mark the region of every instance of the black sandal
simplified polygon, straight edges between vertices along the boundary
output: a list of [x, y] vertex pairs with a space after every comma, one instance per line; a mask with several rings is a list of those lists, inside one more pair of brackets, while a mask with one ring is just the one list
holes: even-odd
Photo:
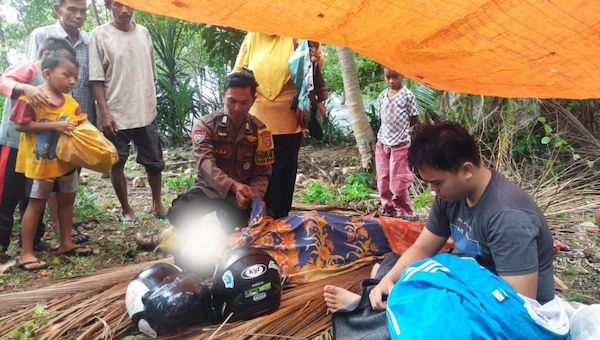
[[82, 232], [79, 229], [73, 228], [71, 234], [71, 238], [74, 244], [79, 244], [83, 243], [89, 240], [90, 236], [88, 233]]
[[[18, 263], [17, 267], [20, 269], [27, 271], [35, 271], [47, 268], [48, 264], [45, 262], [38, 259], [30, 261], [29, 261], [22, 263]], [[27, 265], [31, 265], [32, 264], [40, 264], [39, 266], [31, 267], [27, 267]]]
[[[73, 248], [65, 251], [59, 251], [60, 255], [71, 257], [72, 256], [87, 256], [91, 254], [92, 250], [86, 247], [81, 246], [77, 246]], [[78, 251], [78, 250], [82, 250], [83, 251]]]

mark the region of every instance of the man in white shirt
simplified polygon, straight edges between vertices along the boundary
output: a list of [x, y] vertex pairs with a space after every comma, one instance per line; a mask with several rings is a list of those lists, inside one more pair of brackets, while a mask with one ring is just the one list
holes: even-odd
[[112, 167], [111, 174], [112, 183], [122, 207], [122, 222], [136, 222], [135, 212], [128, 201], [127, 184], [124, 172], [124, 166], [129, 154], [129, 144], [132, 140], [137, 149], [137, 162], [145, 167], [152, 194], [154, 215], [159, 218], [166, 218], [166, 211], [161, 202], [161, 188], [162, 182], [161, 173], [164, 167], [160, 138], [154, 121], [156, 117], [155, 67], [153, 47], [150, 35], [146, 27], [132, 22], [133, 8], [115, 1], [105, 0], [105, 6], [112, 12], [113, 20], [109, 23], [96, 27], [92, 32], [90, 38], [90, 68], [89, 73], [94, 97], [97, 102], [104, 133], [117, 148], [119, 155], [119, 162]]

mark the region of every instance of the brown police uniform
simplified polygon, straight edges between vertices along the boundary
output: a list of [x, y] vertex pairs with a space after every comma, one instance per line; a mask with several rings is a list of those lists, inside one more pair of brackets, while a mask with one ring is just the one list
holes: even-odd
[[255, 196], [262, 200], [266, 191], [274, 160], [273, 143], [271, 133], [259, 119], [249, 114], [238, 129], [234, 128], [233, 119], [220, 110], [205, 116], [201, 117], [192, 130], [193, 150], [197, 163], [198, 175], [195, 185], [210, 198], [234, 199], [230, 189], [234, 181], [249, 185], [252, 189]]
[[232, 184], [236, 181], [250, 186], [258, 199], [262, 200], [265, 194], [274, 159], [273, 142], [271, 133], [260, 120], [248, 114], [239, 129], [235, 128], [232, 119], [222, 111], [218, 111], [202, 117], [192, 129], [193, 148], [194, 156], [197, 162], [198, 174], [194, 187], [185, 193], [179, 195], [172, 203], [167, 216], [170, 222], [176, 227], [185, 224], [185, 220], [191, 216], [202, 216], [215, 211], [222, 226], [227, 233], [232, 232], [237, 228], [247, 227], [251, 209], [240, 209], [235, 203], [234, 193], [230, 192]]

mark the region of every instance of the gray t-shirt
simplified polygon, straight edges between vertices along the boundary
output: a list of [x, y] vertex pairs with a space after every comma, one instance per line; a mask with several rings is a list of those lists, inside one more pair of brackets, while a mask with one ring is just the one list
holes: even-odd
[[454, 254], [473, 257], [482, 265], [498, 275], [523, 275], [538, 271], [538, 281], [537, 300], [542, 304], [554, 298], [553, 263], [553, 239], [542, 212], [529, 196], [521, 188], [493, 170], [492, 177], [479, 202], [474, 207], [469, 207], [464, 200], [456, 202], [446, 202], [437, 198], [430, 213], [426, 228], [438, 236], [446, 237], [451, 235], [455, 243]]
[[143, 25], [135, 24], [134, 30], [126, 32], [118, 29], [109, 22], [96, 28], [91, 32], [89, 48], [89, 81], [104, 81], [106, 101], [109, 113], [114, 119], [119, 130], [138, 128], [148, 126], [155, 120], [157, 113], [156, 107], [157, 103], [155, 88], [155, 64], [153, 46], [149, 32]]

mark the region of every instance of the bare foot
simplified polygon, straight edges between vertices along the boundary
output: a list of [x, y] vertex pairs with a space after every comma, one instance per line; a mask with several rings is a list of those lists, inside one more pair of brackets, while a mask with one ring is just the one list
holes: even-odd
[[380, 265], [379, 263], [375, 263], [371, 270], [370, 274], [370, 278], [372, 279], [376, 277], [377, 272], [380, 267]]
[[159, 219], [166, 219], [167, 217], [167, 212], [168, 210], [161, 205], [159, 206], [155, 206], [153, 210], [154, 212], [154, 216]]
[[324, 292], [323, 294], [326, 305], [329, 312], [333, 313], [345, 306], [360, 299], [360, 295], [354, 293], [342, 288], [336, 286], [328, 285], [324, 287]]

